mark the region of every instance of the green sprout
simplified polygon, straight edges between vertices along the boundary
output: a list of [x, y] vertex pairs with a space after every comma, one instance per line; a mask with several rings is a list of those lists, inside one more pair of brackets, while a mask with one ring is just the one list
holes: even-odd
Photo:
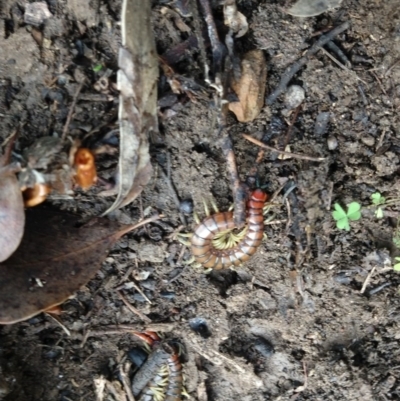
[[96, 71], [96, 73], [101, 71], [103, 67], [103, 65], [102, 64], [99, 64], [95, 65], [92, 69], [95, 73]]
[[394, 263], [393, 269], [396, 271], [400, 271], [400, 257], [395, 257], [395, 259], [397, 263], [395, 265]]
[[375, 212], [376, 217], [378, 218], [382, 218], [383, 216], [383, 208], [379, 206], [382, 205], [384, 205], [386, 201], [386, 198], [382, 196], [383, 195], [378, 192], [371, 194], [372, 205], [373, 204], [374, 206], [378, 206]]
[[347, 212], [337, 203], [333, 204], [335, 209], [332, 213], [333, 218], [336, 222], [337, 229], [344, 229], [348, 231], [350, 230], [350, 226], [349, 221], [355, 221], [361, 219], [361, 211], [360, 213], [361, 205], [357, 202], [352, 202], [347, 205]]

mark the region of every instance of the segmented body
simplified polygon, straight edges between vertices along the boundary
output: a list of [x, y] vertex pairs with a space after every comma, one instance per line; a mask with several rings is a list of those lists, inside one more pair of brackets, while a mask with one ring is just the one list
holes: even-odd
[[167, 362], [169, 371], [169, 378], [166, 390], [166, 394], [165, 401], [179, 401], [182, 399], [183, 385], [183, 375], [182, 366], [180, 362], [178, 354], [175, 351], [170, 357]]
[[183, 373], [181, 364], [177, 353], [173, 352], [168, 358], [165, 365], [161, 365], [153, 378], [149, 382], [143, 390], [140, 395], [139, 401], [182, 401], [183, 383]]
[[263, 238], [264, 221], [263, 212], [264, 205], [268, 198], [268, 195], [260, 189], [256, 189], [251, 193], [250, 198], [247, 203], [247, 230], [244, 236], [234, 247], [223, 250], [217, 249], [213, 246], [212, 241], [218, 233], [229, 230], [233, 230], [235, 226], [233, 219], [233, 212], [227, 212], [217, 213], [208, 217], [199, 225], [196, 228], [191, 239], [191, 251], [197, 263], [201, 264], [204, 268], [221, 269], [229, 268], [231, 265], [237, 266], [246, 261], [254, 254], [261, 243]]
[[175, 346], [171, 345], [166, 342], [162, 342], [157, 333], [148, 331], [144, 333], [135, 332], [135, 335], [141, 338], [150, 345], [158, 344], [156, 349], [150, 355], [148, 359], [135, 376], [132, 383], [132, 392], [135, 397], [139, 396], [139, 401], [181, 401], [184, 390], [183, 383], [183, 372], [181, 363], [177, 352]]

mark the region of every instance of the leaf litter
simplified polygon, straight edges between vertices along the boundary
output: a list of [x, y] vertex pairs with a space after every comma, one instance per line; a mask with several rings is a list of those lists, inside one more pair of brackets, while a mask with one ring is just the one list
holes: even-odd
[[109, 213], [132, 202], [141, 192], [151, 178], [152, 168], [150, 161], [148, 136], [158, 131], [157, 108], [157, 95], [158, 63], [154, 37], [151, 26], [148, 22], [151, 16], [151, 2], [144, 2], [145, 6], [140, 2], [129, 0], [124, 0], [122, 7], [122, 46], [119, 53], [118, 89], [120, 90], [119, 115], [120, 135], [120, 147], [118, 187], [118, 194], [114, 203], [104, 214]]
[[100, 268], [111, 246], [123, 235], [143, 225], [161, 218], [157, 215], [136, 224], [124, 225], [106, 218], [95, 218], [82, 226], [78, 225], [80, 217], [66, 212], [52, 210], [41, 207], [26, 211], [26, 228], [21, 244], [15, 253], [7, 260], [0, 264], [0, 324], [10, 324], [25, 320], [66, 300], [90, 280]]

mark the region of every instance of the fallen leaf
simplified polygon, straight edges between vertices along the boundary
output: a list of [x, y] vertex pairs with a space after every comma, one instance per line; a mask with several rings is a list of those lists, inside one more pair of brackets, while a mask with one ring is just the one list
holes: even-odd
[[242, 13], [237, 10], [236, 0], [225, 0], [223, 9], [224, 17], [224, 24], [230, 28], [236, 35], [236, 38], [239, 38], [246, 34], [248, 30], [248, 23], [246, 17]]
[[20, 244], [23, 235], [25, 222], [25, 218], [23, 198], [20, 188], [18, 180], [11, 165], [1, 167], [1, 162], [0, 164], [0, 262], [4, 261], [12, 255]]
[[332, 9], [337, 7], [341, 5], [342, 0], [299, 0], [290, 8], [286, 12], [291, 15], [298, 17], [311, 17], [319, 15]]
[[231, 102], [229, 104], [229, 108], [236, 116], [239, 122], [248, 122], [254, 120], [259, 114], [263, 106], [264, 102], [267, 72], [265, 59], [262, 50], [254, 50], [245, 54], [241, 64], [241, 75], [239, 80], [235, 80], [230, 84], [238, 97], [239, 101]]
[[125, 225], [103, 218], [96, 218], [81, 227], [76, 226], [80, 217], [64, 212], [51, 210], [38, 207], [27, 211], [25, 233], [18, 249], [9, 259], [0, 264], [0, 324], [10, 324], [25, 320], [66, 300], [90, 280], [98, 271], [110, 248], [122, 235], [142, 225], [160, 218], [156, 216], [134, 225]]
[[152, 168], [150, 161], [148, 137], [151, 133], [158, 131], [157, 110], [157, 93], [158, 63], [154, 37], [151, 25], [151, 2], [139, 0], [124, 0], [122, 7], [122, 45], [119, 54], [118, 88], [120, 92], [119, 113], [120, 135], [120, 151], [118, 171], [118, 194], [114, 203], [104, 214], [126, 205], [133, 201], [140, 193], [151, 178]]

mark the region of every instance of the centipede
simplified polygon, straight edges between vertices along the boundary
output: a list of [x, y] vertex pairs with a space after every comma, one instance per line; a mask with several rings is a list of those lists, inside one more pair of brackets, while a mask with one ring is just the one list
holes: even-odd
[[219, 270], [228, 268], [232, 266], [238, 266], [247, 261], [255, 254], [263, 239], [264, 231], [264, 217], [263, 212], [264, 206], [268, 199], [268, 195], [261, 189], [256, 189], [251, 192], [246, 205], [247, 214], [246, 225], [245, 229], [237, 235], [231, 234], [232, 241], [226, 243], [222, 246], [218, 246], [217, 239], [227, 233], [232, 232], [235, 228], [232, 211], [216, 213], [207, 217], [197, 225], [191, 237], [190, 245], [192, 254], [196, 263], [207, 269], [212, 269]]
[[148, 344], [157, 348], [151, 353], [147, 361], [136, 374], [132, 383], [132, 391], [134, 396], [140, 401], [182, 401], [182, 395], [186, 395], [184, 390], [182, 365], [176, 347], [166, 342], [162, 342], [157, 333], [151, 332], [139, 333], [135, 332], [134, 334], [143, 340]]

